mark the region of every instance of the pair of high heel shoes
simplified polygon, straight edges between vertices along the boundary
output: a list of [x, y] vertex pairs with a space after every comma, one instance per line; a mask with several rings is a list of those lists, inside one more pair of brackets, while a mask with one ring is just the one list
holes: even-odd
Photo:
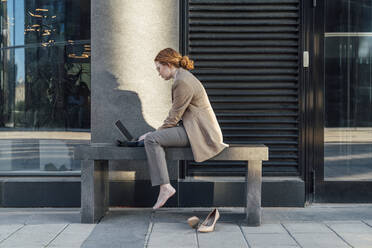
[[216, 208], [211, 211], [203, 222], [198, 226], [200, 220], [197, 216], [193, 216], [188, 219], [187, 221], [190, 226], [190, 227], [195, 228], [200, 232], [211, 232], [215, 230], [215, 227], [216, 223], [220, 216], [219, 212]]

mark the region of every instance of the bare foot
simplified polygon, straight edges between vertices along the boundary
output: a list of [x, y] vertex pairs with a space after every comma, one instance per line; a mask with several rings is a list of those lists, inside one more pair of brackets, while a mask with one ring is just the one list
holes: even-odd
[[170, 184], [164, 184], [160, 186], [160, 190], [158, 198], [156, 203], [153, 207], [153, 209], [157, 209], [162, 207], [170, 197], [174, 195], [176, 191]]

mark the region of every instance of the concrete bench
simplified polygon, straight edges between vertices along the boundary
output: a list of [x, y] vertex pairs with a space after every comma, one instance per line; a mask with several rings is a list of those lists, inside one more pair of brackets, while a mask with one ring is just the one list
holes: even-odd
[[[109, 204], [109, 195], [108, 160], [145, 160], [147, 159], [144, 147], [118, 147], [112, 144], [104, 143], [91, 143], [93, 144], [75, 147], [74, 156], [75, 160], [82, 160], [81, 167], [81, 223], [96, 223], [103, 217], [108, 210]], [[252, 226], [259, 226], [261, 223], [261, 196], [262, 174], [262, 161], [268, 160], [268, 148], [263, 145], [230, 145], [230, 147], [226, 148], [219, 154], [209, 160], [240, 161], [247, 161], [246, 180], [246, 185], [245, 224]], [[165, 147], [167, 160], [194, 160], [193, 155], [190, 147]]]

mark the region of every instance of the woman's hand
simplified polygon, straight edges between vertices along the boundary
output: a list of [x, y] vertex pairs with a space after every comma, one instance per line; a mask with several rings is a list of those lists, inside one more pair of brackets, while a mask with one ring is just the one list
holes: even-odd
[[148, 132], [142, 135], [138, 138], [138, 141], [145, 139], [145, 137], [149, 134], [153, 132]]

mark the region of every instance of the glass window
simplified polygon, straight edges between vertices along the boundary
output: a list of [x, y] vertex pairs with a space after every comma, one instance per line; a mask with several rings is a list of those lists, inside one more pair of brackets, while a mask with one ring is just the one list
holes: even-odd
[[1, 26], [2, 34], [1, 38], [0, 99], [0, 172], [57, 172], [76, 171], [80, 170], [80, 163], [73, 160], [73, 148], [77, 145], [90, 142], [90, 0], [2, 0], [1, 5]]
[[326, 180], [372, 180], [372, 63], [372, 0], [353, 1], [349, 0], [326, 0], [325, 28], [326, 27], [324, 50], [325, 64], [325, 138], [325, 157], [324, 172]]
[[37, 130], [58, 129], [62, 130], [77, 129], [89, 130], [90, 126], [90, 65], [89, 61], [84, 61], [83, 57], [85, 50], [84, 44], [72, 45], [56, 45], [25, 48], [12, 48], [6, 49], [2, 58], [4, 69], [2, 84], [3, 105], [5, 108], [2, 112], [2, 123], [3, 127], [12, 128], [21, 128]]

